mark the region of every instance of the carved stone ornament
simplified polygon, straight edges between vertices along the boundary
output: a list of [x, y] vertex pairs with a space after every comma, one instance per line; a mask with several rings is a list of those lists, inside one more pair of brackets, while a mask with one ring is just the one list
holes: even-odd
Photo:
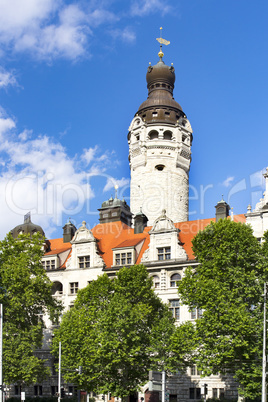
[[76, 231], [73, 240], [70, 242], [73, 244], [77, 242], [77, 243], [85, 241], [95, 241], [95, 239], [92, 233], [89, 229], [86, 228], [86, 223], [84, 220], [82, 223], [82, 226]]
[[155, 220], [152, 230], [148, 233], [150, 233], [165, 231], [177, 231], [177, 230], [174, 225], [173, 221], [166, 216], [166, 211], [164, 208], [160, 217]]
[[149, 261], [149, 247], [148, 250], [147, 248], [143, 254], [142, 259], [141, 257], [141, 262], [144, 262]]

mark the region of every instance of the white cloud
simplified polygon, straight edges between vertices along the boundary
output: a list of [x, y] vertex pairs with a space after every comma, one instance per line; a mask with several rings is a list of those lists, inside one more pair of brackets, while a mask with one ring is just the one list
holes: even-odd
[[18, 85], [17, 81], [13, 73], [5, 70], [1, 67], [0, 68], [0, 88], [3, 88], [9, 86], [9, 85], [14, 86]]
[[81, 0], [74, 1], [58, 0], [0, 0], [0, 57], [4, 56], [6, 52], [27, 53], [36, 59], [50, 61], [60, 58], [72, 60], [90, 56], [90, 40], [100, 26], [104, 32], [112, 32], [115, 39], [120, 39], [127, 43], [135, 42], [136, 36], [135, 30], [127, 26], [119, 29], [117, 23], [129, 17], [142, 17], [154, 13], [167, 14], [171, 9], [167, 0], [133, 0], [130, 9], [128, 3], [121, 0], [120, 12], [116, 1], [92, 0], [88, 2]]
[[82, 158], [86, 163], [87, 165], [91, 163], [95, 156], [98, 148], [96, 145], [94, 148], [92, 148], [84, 149], [82, 156]]
[[108, 23], [117, 22], [119, 19], [119, 17], [114, 14], [114, 13], [104, 9], [105, 8], [97, 8], [89, 14], [89, 19], [91, 26], [93, 26], [95, 27], [108, 22]]
[[265, 169], [258, 171], [250, 175], [250, 184], [251, 188], [258, 187], [265, 187], [265, 180], [263, 176]]
[[230, 187], [235, 178], [231, 176], [229, 177], [225, 180], [224, 181], [222, 184], [224, 187]]
[[125, 27], [124, 29], [114, 29], [110, 31], [110, 34], [113, 39], [119, 39], [127, 43], [131, 43], [135, 42], [136, 38], [136, 34], [133, 29], [129, 27]]
[[[25, 130], [21, 133], [17, 133], [15, 121], [1, 109], [0, 120], [0, 133], [5, 134], [5, 141], [0, 141], [0, 192], [6, 196], [0, 199], [0, 207], [2, 215], [0, 238], [4, 236], [9, 230], [21, 222], [21, 217], [30, 210], [36, 223], [41, 224], [47, 236], [51, 236], [56, 227], [63, 224], [62, 219], [64, 213], [73, 216], [82, 211], [88, 200], [95, 196], [90, 184], [90, 177], [95, 169], [96, 174], [107, 179], [108, 175], [101, 173], [111, 161], [107, 153], [101, 154], [98, 147], [86, 149], [83, 154], [70, 158], [67, 154], [66, 149], [59, 143], [44, 135], [34, 138], [31, 130]], [[87, 161], [88, 169], [84, 172], [80, 161]]]
[[160, 12], [163, 14], [165, 14], [171, 11], [171, 7], [170, 6], [166, 1], [162, 0], [134, 0], [131, 7], [131, 14], [134, 16], [138, 16], [143, 17], [141, 16], [147, 15], [151, 13]]
[[123, 188], [127, 186], [129, 186], [129, 179], [125, 178], [117, 179], [112, 177], [108, 177], [107, 180], [106, 184], [103, 190], [103, 192], [106, 192], [114, 188], [117, 184], [118, 188]]
[[20, 133], [18, 137], [21, 141], [25, 141], [29, 139], [30, 138], [32, 134], [32, 130], [28, 130], [26, 129], [21, 133]]
[[56, 57], [68, 58], [73, 60], [85, 54], [87, 50], [87, 36], [91, 34], [88, 21], [88, 15], [76, 4], [65, 5], [62, 1], [58, 0], [19, 0], [2, 0], [0, 4], [0, 44], [3, 48], [8, 47], [16, 52], [29, 52], [41, 59], [52, 59]]

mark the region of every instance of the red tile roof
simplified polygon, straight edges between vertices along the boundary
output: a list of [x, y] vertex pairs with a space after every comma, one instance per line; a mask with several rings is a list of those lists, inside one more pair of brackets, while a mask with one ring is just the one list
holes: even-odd
[[[70, 247], [72, 247], [70, 242], [66, 242], [66, 243], [63, 242], [63, 238], [59, 238], [55, 239], [52, 239], [48, 240], [50, 247], [50, 249], [51, 251], [45, 254], [52, 253], [53, 255], [53, 251], [55, 255], [56, 254], [60, 252], [65, 251], [72, 248]], [[59, 250], [61, 251], [58, 251]]]
[[[141, 263], [141, 258], [144, 252], [149, 247], [150, 237], [149, 232], [152, 228], [147, 226], [142, 234], [134, 234], [134, 229], [119, 221], [115, 222], [110, 222], [96, 225], [92, 230], [93, 235], [97, 240], [98, 247], [100, 254], [103, 259], [105, 264], [109, 269], [113, 264], [113, 249], [118, 248], [135, 246], [144, 240], [140, 253], [137, 259], [137, 264]], [[174, 224], [176, 228], [180, 229], [179, 238], [190, 260], [195, 259], [192, 250], [192, 240], [197, 233], [205, 228], [211, 222], [215, 222], [215, 218], [210, 219], [206, 219], [182, 222]], [[71, 243], [63, 243], [63, 239], [55, 239], [50, 241], [52, 251], [44, 255], [58, 254], [57, 253], [71, 249]], [[245, 223], [245, 217], [242, 213], [241, 215], [235, 215], [233, 218], [235, 222], [240, 222]], [[61, 266], [65, 267], [66, 262]], [[66, 260], [70, 257], [70, 253]]]
[[126, 240], [116, 246], [115, 248], [120, 248], [133, 247], [135, 246], [145, 239], [145, 238], [144, 234], [141, 238], [129, 239]]

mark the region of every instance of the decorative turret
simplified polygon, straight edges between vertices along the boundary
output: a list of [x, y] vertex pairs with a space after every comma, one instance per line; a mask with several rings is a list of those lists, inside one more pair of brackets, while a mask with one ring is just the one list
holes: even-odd
[[135, 215], [134, 220], [134, 234], [144, 233], [143, 232], [145, 227], [147, 226], [148, 218], [143, 213], [141, 208], [140, 212]]
[[130, 212], [130, 208], [124, 199], [122, 200], [118, 199], [117, 196], [117, 186], [115, 186], [115, 198], [111, 197], [109, 200], [105, 201], [102, 203], [102, 207], [99, 209], [100, 213], [99, 218], [100, 223], [105, 223], [110, 222], [121, 221], [129, 226], [131, 226], [132, 222], [132, 213]]
[[71, 241], [77, 229], [76, 228], [71, 222], [69, 217], [69, 222], [66, 223], [63, 228], [63, 242], [66, 243]]
[[221, 201], [219, 201], [215, 207], [216, 209], [216, 221], [217, 223], [220, 219], [224, 219], [228, 217], [229, 215], [230, 206], [224, 201], [223, 196], [222, 197]]
[[41, 226], [35, 224], [31, 222], [31, 215], [29, 211], [24, 217], [24, 223], [15, 227], [15, 228], [11, 230], [11, 235], [12, 233], [13, 238], [17, 238], [20, 234], [30, 234], [30, 236], [31, 236], [38, 232], [43, 236], [45, 236], [45, 234]]
[[141, 104], [129, 128], [128, 138], [129, 146], [129, 158], [131, 174], [130, 208], [134, 215], [138, 214], [141, 206], [143, 212], [148, 218], [148, 225], [151, 226], [164, 208], [169, 216], [174, 222], [188, 221], [188, 176], [190, 167], [191, 155], [192, 128], [181, 107], [173, 98], [173, 92], [175, 81], [175, 70], [173, 65], [167, 66], [163, 60], [162, 44], [168, 45], [170, 43], [160, 36], [157, 40], [160, 44], [159, 61], [155, 66], [149, 65], [146, 76], [148, 92], [148, 99]]

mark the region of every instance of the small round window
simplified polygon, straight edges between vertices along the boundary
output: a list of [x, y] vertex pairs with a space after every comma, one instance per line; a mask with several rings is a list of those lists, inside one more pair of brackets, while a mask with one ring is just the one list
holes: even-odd
[[158, 165], [157, 166], [156, 164], [155, 169], [159, 171], [163, 171], [165, 166], [161, 164]]

